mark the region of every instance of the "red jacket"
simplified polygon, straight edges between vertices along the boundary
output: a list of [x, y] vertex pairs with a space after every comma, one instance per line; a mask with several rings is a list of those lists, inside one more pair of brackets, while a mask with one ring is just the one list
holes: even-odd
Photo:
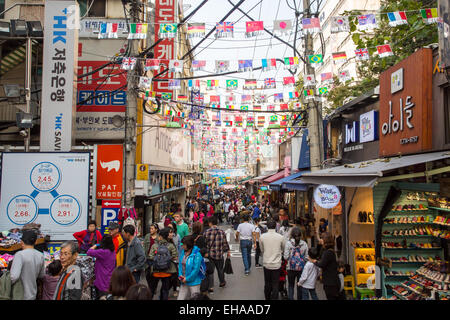
[[[73, 234], [74, 238], [78, 241], [78, 245], [81, 247], [84, 238], [88, 232], [87, 230], [82, 230], [84, 231], [77, 232]], [[100, 232], [96, 229], [95, 231], [96, 233], [97, 243], [100, 243], [102, 239], [102, 236]]]

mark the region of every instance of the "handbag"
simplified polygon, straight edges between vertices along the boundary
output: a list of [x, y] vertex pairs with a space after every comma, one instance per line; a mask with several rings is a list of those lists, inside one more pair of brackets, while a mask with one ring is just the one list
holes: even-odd
[[233, 274], [233, 271], [231, 263], [231, 260], [228, 256], [225, 261], [224, 269], [224, 273], [227, 274]]

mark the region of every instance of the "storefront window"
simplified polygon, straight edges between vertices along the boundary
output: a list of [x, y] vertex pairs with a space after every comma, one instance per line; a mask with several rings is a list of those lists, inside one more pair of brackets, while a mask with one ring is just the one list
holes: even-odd
[[448, 87], [443, 91], [445, 92], [444, 97], [444, 103], [445, 121], [445, 142], [446, 144], [450, 143], [450, 96], [449, 89]]

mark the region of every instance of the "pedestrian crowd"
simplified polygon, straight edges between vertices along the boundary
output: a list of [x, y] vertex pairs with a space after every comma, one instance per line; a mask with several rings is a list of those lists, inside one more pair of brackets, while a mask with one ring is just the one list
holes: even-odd
[[183, 216], [181, 207], [172, 200], [170, 210], [161, 223], [151, 224], [142, 242], [138, 237], [135, 226], [131, 223], [120, 226], [116, 221], [109, 224], [109, 234], [102, 236], [98, 230], [95, 221], [90, 221], [86, 230], [74, 234], [75, 240], [62, 243], [59, 260], [54, 260], [45, 268], [43, 254], [33, 248], [37, 235], [32, 230], [25, 232], [22, 237], [23, 249], [16, 254], [10, 269], [11, 292], [21, 290], [25, 300], [81, 300], [87, 286], [80, 267], [76, 262], [80, 253], [95, 258], [94, 280], [90, 283], [91, 299], [110, 300], [169, 300], [170, 290], [178, 300], [199, 299], [209, 299], [214, 292], [214, 275], [216, 271], [220, 288], [227, 286], [225, 275], [231, 254], [225, 231], [218, 227], [221, 222], [232, 226], [241, 250], [245, 276], [250, 275], [252, 266], [251, 251], [255, 251], [255, 268], [263, 268], [265, 300], [284, 298], [293, 300], [297, 291], [297, 299], [308, 299], [317, 300], [316, 285], [317, 279], [321, 276], [324, 290], [328, 300], [344, 299], [342, 277], [343, 268], [337, 263], [334, 238], [321, 223], [321, 237], [317, 244], [309, 248], [306, 239], [304, 222], [296, 220], [294, 225], [290, 224], [287, 208], [275, 208], [266, 200], [257, 201], [256, 197], [248, 195], [245, 190], [234, 190], [219, 193], [216, 199], [191, 198], [187, 200]]

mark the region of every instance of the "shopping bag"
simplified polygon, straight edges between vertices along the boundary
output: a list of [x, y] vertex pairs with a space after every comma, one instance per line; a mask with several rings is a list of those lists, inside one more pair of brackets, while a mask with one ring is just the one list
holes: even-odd
[[233, 271], [231, 263], [231, 260], [228, 256], [225, 262], [224, 269], [224, 273], [227, 274], [233, 274]]

